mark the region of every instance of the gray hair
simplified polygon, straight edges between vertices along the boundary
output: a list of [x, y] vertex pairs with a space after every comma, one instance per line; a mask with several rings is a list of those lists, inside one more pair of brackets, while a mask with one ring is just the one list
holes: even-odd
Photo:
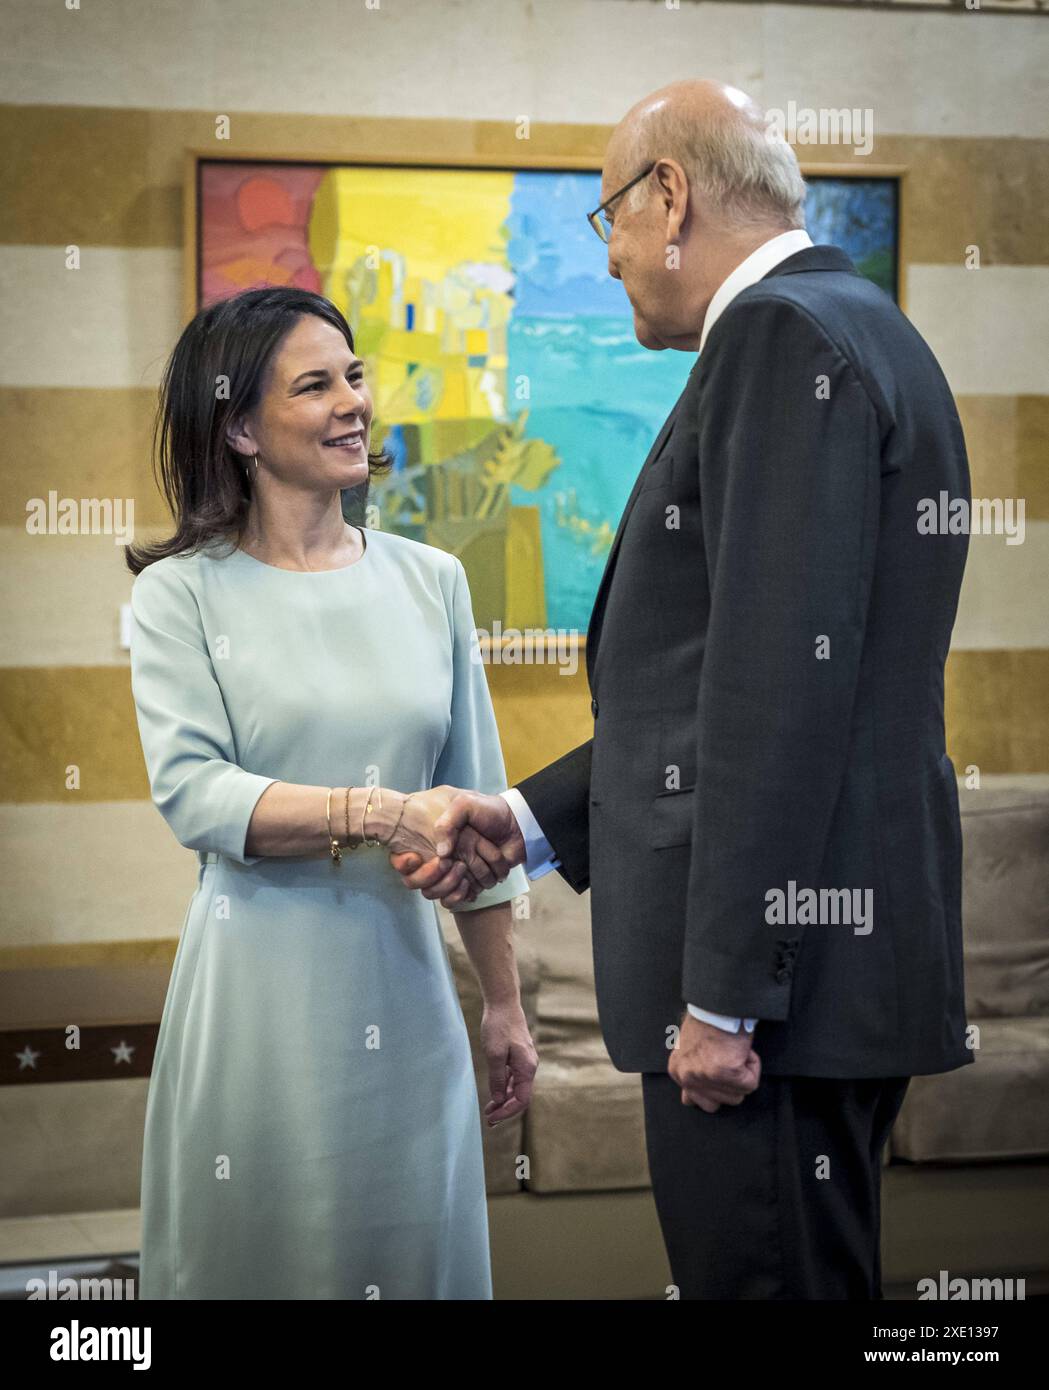
[[[746, 106], [726, 116], [707, 116], [701, 121], [690, 119], [670, 102], [648, 113], [636, 131], [627, 155], [631, 169], [638, 171], [659, 158], [676, 158], [684, 169], [691, 187], [711, 203], [714, 214], [730, 227], [782, 226], [786, 229], [804, 229], [805, 184], [793, 149], [763, 118], [759, 108], [747, 99]], [[632, 211], [641, 207], [651, 188], [644, 180], [626, 195]]]

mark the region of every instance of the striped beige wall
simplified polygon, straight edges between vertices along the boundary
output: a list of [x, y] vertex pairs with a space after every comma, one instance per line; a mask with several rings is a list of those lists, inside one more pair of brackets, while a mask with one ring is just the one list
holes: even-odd
[[[148, 444], [156, 381], [183, 320], [183, 177], [187, 149], [305, 157], [403, 156], [520, 162], [600, 159], [612, 121], [639, 94], [682, 72], [683, 42], [704, 53], [703, 69], [737, 82], [767, 104], [871, 106], [879, 133], [867, 162], [904, 169], [905, 307], [938, 354], [957, 397], [971, 452], [974, 494], [1026, 499], [1025, 544], [1007, 547], [1002, 536], [975, 537], [948, 673], [949, 748], [957, 764], [990, 773], [1049, 771], [1049, 615], [1043, 601], [1049, 570], [1049, 238], [1049, 135], [1033, 97], [1045, 91], [1045, 23], [984, 16], [979, 33], [960, 16], [834, 11], [754, 5], [683, 6], [671, 22], [660, 7], [615, 0], [508, 6], [499, 54], [492, 55], [490, 8], [477, 1], [360, 17], [354, 41], [289, 21], [287, 6], [266, 4], [249, 53], [207, 28], [213, 7], [162, 0], [130, 35], [99, 8], [74, 20], [34, 7], [3, 69], [12, 104], [0, 108], [9, 195], [0, 208], [0, 405], [6, 461], [0, 476], [0, 561], [7, 595], [0, 688], [7, 919], [3, 941], [13, 965], [27, 948], [66, 949], [172, 938], [193, 880], [194, 859], [177, 846], [149, 801], [118, 623], [132, 583], [111, 536], [27, 536], [26, 499], [46, 496], [134, 498], [137, 536], [163, 533], [168, 522], [149, 470]], [[489, 671], [510, 777], [517, 780], [589, 734], [585, 676], [503, 666]], [[842, 148], [800, 148], [806, 165], [849, 162]], [[468, 90], [457, 74], [472, 52], [487, 58]], [[232, 113], [233, 143], [214, 142], [218, 112]], [[580, 86], [580, 54], [599, 37], [589, 82]], [[350, 62], [354, 89], [320, 79]], [[514, 137], [519, 115], [533, 119], [527, 145]], [[81, 248], [80, 270], [66, 269], [67, 246]], [[966, 269], [967, 247], [980, 247], [980, 270]], [[115, 63], [131, 43], [135, 62]]]

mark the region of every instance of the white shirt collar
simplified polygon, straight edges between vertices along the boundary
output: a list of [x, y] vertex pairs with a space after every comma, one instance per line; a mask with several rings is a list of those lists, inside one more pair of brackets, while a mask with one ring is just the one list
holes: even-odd
[[734, 269], [716, 290], [710, 302], [704, 319], [699, 346], [701, 352], [714, 323], [738, 294], [761, 279], [779, 263], [813, 244], [806, 230], [796, 229], [775, 236], [758, 247]]

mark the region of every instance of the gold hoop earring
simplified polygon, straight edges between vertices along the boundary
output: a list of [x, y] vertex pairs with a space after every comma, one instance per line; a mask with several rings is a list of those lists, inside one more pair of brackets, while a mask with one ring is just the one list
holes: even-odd
[[256, 452], [253, 456], [254, 460], [255, 470], [255, 475], [257, 478], [258, 468], [258, 453]]

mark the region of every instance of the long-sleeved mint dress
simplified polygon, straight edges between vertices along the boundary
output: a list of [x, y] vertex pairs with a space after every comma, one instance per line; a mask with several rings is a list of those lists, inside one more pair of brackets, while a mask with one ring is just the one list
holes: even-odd
[[[480, 1114], [467, 1034], [434, 903], [403, 886], [380, 847], [345, 851], [343, 860], [246, 856], [244, 842], [255, 802], [274, 780], [323, 786], [376, 784], [408, 792], [444, 783], [496, 793], [505, 787], [504, 768], [462, 564], [441, 550], [390, 534], [368, 531], [366, 553], [350, 568], [301, 573], [270, 566], [226, 545], [153, 563], [132, 586], [132, 687], [153, 799], [181, 844], [199, 853], [198, 885], [188, 905], [160, 1027], [147, 1105], [142, 1174], [141, 1298], [486, 1299], [491, 1287]], [[528, 888], [521, 868], [471, 906], [504, 902]], [[344, 841], [343, 801], [332, 797], [333, 830]]]

